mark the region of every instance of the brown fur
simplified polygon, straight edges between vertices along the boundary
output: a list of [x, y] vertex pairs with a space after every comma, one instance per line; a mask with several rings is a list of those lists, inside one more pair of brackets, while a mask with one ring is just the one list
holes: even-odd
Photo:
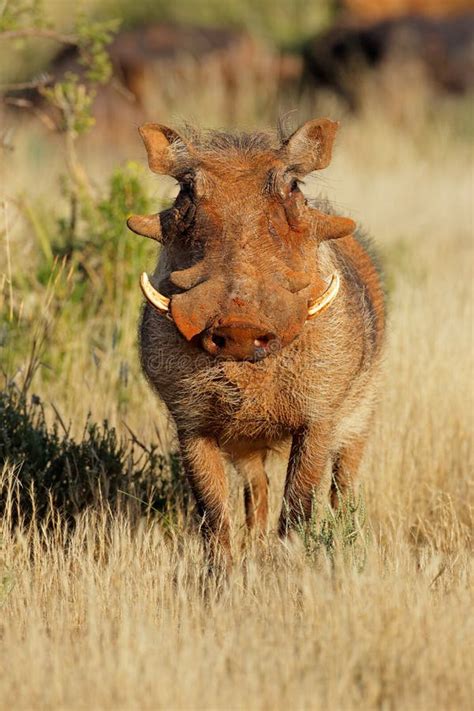
[[[332, 503], [354, 482], [371, 423], [384, 330], [383, 294], [377, 269], [363, 244], [353, 235], [354, 223], [308, 204], [293, 180], [328, 164], [337, 125], [325, 119], [307, 123], [285, 142], [266, 134], [235, 136], [219, 133], [195, 134], [188, 140], [155, 123], [141, 128], [152, 170], [174, 174], [182, 188], [174, 206], [153, 223], [163, 244], [153, 281], [156, 288], [171, 298], [172, 322], [146, 304], [141, 325], [141, 356], [144, 373], [168, 406], [177, 426], [184, 465], [203, 520], [205, 533], [230, 556], [228, 493], [223, 454], [229, 454], [245, 478], [246, 524], [266, 530], [269, 492], [264, 463], [266, 451], [291, 439], [291, 450], [279, 529], [282, 537], [310, 512], [312, 497], [329, 462], [333, 467]], [[338, 269], [342, 286], [334, 302], [313, 320], [306, 321], [308, 302], [324, 291], [329, 276]], [[270, 333], [268, 343], [257, 351], [255, 336]]]

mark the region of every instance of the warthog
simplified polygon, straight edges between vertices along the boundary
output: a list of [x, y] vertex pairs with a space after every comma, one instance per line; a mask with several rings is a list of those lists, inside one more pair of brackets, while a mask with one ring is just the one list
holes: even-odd
[[328, 465], [332, 466], [331, 500], [334, 507], [354, 481], [371, 424], [384, 330], [384, 301], [379, 274], [362, 238], [354, 234], [354, 221], [330, 213], [326, 202], [309, 203], [298, 186], [304, 176], [329, 165], [337, 124], [327, 119], [311, 120], [285, 140], [263, 133], [233, 135], [221, 132], [196, 133], [185, 139], [168, 127], [151, 123], [140, 128], [152, 172], [174, 176], [181, 188], [173, 206], [159, 215], [129, 217], [128, 226], [135, 232], [161, 242], [159, 260], [151, 281], [143, 274], [141, 284], [146, 300], [140, 331], [142, 365], [147, 378], [165, 402], [176, 424], [183, 461], [208, 540], [230, 560], [228, 493], [224, 454], [229, 455], [243, 477], [247, 525], [263, 531], [267, 525], [268, 481], [264, 466], [267, 451], [292, 440], [278, 533], [283, 536], [311, 514], [312, 498]]

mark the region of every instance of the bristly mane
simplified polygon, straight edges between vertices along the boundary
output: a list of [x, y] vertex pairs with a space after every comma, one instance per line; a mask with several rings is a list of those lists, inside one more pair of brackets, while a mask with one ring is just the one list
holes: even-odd
[[186, 125], [182, 132], [183, 136], [190, 141], [199, 152], [225, 152], [229, 151], [249, 154], [263, 151], [274, 150], [278, 148], [279, 144], [278, 135], [274, 132], [257, 131], [255, 132], [235, 132], [219, 130], [201, 129]]

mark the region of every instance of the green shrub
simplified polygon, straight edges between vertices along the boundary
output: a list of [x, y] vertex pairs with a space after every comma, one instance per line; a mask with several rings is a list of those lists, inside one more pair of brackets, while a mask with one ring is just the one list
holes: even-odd
[[[0, 350], [4, 370], [13, 374], [28, 357], [34, 338], [46, 338], [45, 348], [48, 366], [59, 366], [67, 344], [63, 336], [99, 316], [102, 326], [111, 326], [119, 339], [125, 312], [129, 313], [131, 303], [136, 306], [137, 319], [140, 305], [139, 274], [156, 259], [156, 245], [131, 233], [126, 226], [126, 219], [133, 212], [145, 214], [150, 211], [150, 202], [141, 182], [141, 169], [136, 163], [129, 163], [113, 172], [107, 184], [92, 203], [78, 199], [66, 179], [63, 187], [69, 209], [62, 204], [53, 215], [43, 212], [40, 205], [24, 204], [24, 212], [37, 239], [38, 245], [35, 268], [16, 273], [12, 281], [13, 302], [11, 315], [7, 308], [0, 311]], [[23, 294], [32, 294], [36, 298], [29, 298], [27, 309], [23, 308]], [[8, 285], [5, 281], [3, 287], [8, 304]], [[54, 364], [48, 358], [55, 352]]]
[[43, 247], [36, 277], [44, 286], [50, 278], [53, 261], [65, 259], [68, 267], [64, 272], [72, 285], [68, 298], [81, 307], [76, 316], [87, 317], [95, 313], [105, 304], [116, 313], [116, 307], [122, 303], [125, 294], [136, 286], [137, 276], [143, 269], [150, 246], [147, 241], [136, 237], [127, 228], [126, 219], [133, 212], [145, 214], [151, 210], [150, 202], [141, 182], [141, 168], [137, 163], [129, 162], [112, 173], [104, 190], [92, 199], [79, 196], [67, 178], [63, 179], [62, 190], [67, 200], [68, 209], [62, 208], [52, 222], [42, 216], [39, 211], [31, 207], [28, 216], [40, 246], [46, 242], [43, 235], [47, 235], [47, 249]]
[[182, 478], [179, 460], [176, 454], [162, 455], [155, 446], [145, 447], [133, 435], [129, 441], [119, 438], [115, 430], [105, 421], [100, 425], [87, 420], [81, 440], [75, 442], [56, 411], [52, 426], [47, 426], [44, 405], [37, 396], [27, 397], [11, 384], [0, 393], [0, 466], [4, 471], [0, 484], [0, 516], [9, 515], [13, 523], [27, 522], [34, 518], [43, 519], [52, 512], [67, 520], [89, 507], [107, 506], [114, 509], [119, 505], [137, 504], [139, 512], [151, 515], [158, 514], [170, 521], [187, 507], [186, 494], [181, 485]]
[[323, 506], [314, 496], [311, 516], [308, 522], [301, 522], [297, 528], [299, 534], [303, 542], [306, 555], [311, 561], [316, 562], [321, 554], [325, 554], [333, 564], [339, 558], [353, 565], [357, 570], [363, 570], [366, 561], [369, 533], [365, 506], [362, 494], [357, 497], [351, 492], [344, 496], [340, 496], [337, 509], [333, 509], [328, 505]]

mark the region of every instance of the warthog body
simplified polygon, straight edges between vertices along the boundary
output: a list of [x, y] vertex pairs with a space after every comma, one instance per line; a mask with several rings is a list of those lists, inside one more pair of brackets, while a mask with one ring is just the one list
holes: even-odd
[[311, 511], [312, 497], [328, 464], [332, 465], [332, 502], [334, 507], [355, 478], [371, 422], [384, 332], [384, 304], [378, 272], [362, 241], [355, 235], [352, 220], [329, 214], [326, 205], [309, 204], [298, 187], [298, 179], [329, 164], [337, 124], [325, 119], [308, 122], [284, 142], [266, 134], [234, 135], [211, 132], [184, 139], [170, 129], [153, 123], [140, 128], [152, 171], [173, 175], [182, 187], [173, 207], [160, 215], [128, 219], [132, 230], [163, 242], [152, 285], [142, 282], [147, 299], [140, 330], [142, 367], [149, 380], [165, 402], [176, 423], [183, 461], [208, 537], [228, 554], [229, 548], [228, 490], [223, 453], [229, 455], [244, 476], [247, 524], [263, 529], [267, 526], [268, 481], [264, 468], [266, 452], [291, 439], [291, 450], [278, 532], [283, 536]]

